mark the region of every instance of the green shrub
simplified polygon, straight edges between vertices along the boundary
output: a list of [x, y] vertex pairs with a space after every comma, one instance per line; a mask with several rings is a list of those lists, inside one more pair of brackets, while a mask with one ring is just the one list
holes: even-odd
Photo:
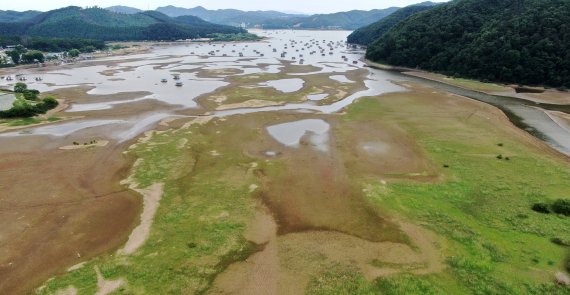
[[22, 92], [22, 93], [25, 99], [30, 100], [37, 100], [40, 92], [37, 90], [31, 89], [27, 89]]
[[564, 246], [570, 246], [570, 244], [566, 241], [560, 238], [552, 238], [550, 241], [555, 244], [557, 245]]
[[570, 200], [560, 199], [559, 199], [555, 201], [552, 206], [552, 209], [555, 213], [560, 214], [567, 216], [570, 216]]
[[536, 203], [532, 206], [532, 210], [536, 212], [547, 214], [551, 213], [549, 208], [548, 204], [544, 203]]
[[19, 82], [14, 86], [14, 92], [18, 93], [22, 93], [27, 90], [27, 85], [25, 83]]
[[44, 114], [48, 111], [58, 106], [58, 102], [52, 97], [47, 97], [40, 102], [36, 104], [32, 104], [26, 101], [20, 101], [14, 104], [14, 106], [9, 110], [4, 111], [0, 111], [0, 118], [23, 118], [32, 117], [40, 114]]
[[49, 96], [42, 100], [43, 104], [43, 108], [47, 111], [48, 110], [50, 110], [58, 106], [59, 105], [58, 101], [54, 98], [50, 96]]

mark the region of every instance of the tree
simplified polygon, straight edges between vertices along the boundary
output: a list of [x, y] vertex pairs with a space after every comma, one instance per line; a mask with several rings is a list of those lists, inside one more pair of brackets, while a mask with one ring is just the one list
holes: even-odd
[[24, 98], [28, 100], [37, 100], [40, 92], [37, 90], [31, 89], [27, 89], [29, 90], [24, 90], [23, 93]]
[[27, 85], [24, 83], [18, 82], [14, 87], [14, 92], [18, 93], [22, 93], [26, 91], [27, 89]]
[[23, 54], [21, 58], [23, 63], [31, 63], [38, 62], [42, 63], [45, 61], [45, 57], [43, 53], [39, 51], [35, 50], [31, 50], [33, 51], [29, 51]]
[[73, 57], [77, 57], [79, 56], [81, 52], [77, 49], [72, 49], [68, 51], [68, 56]]
[[10, 57], [15, 65], [20, 63], [20, 59], [21, 55], [19, 52], [14, 50], [15, 51], [8, 51], [7, 53]]

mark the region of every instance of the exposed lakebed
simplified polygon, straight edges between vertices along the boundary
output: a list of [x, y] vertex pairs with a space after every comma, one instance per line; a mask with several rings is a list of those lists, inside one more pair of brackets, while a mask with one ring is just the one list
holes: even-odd
[[[42, 77], [41, 81], [30, 81], [29, 86], [44, 92], [76, 87], [89, 87], [87, 94], [101, 99], [73, 103], [67, 113], [90, 113], [89, 117], [73, 128], [69, 129], [69, 123], [58, 123], [37, 130], [33, 127], [16, 132], [4, 133], [1, 137], [29, 135], [66, 136], [87, 128], [99, 130], [102, 136], [121, 140], [127, 140], [138, 135], [161, 120], [170, 116], [176, 116], [178, 111], [186, 109], [200, 109], [196, 99], [223, 87], [231, 86], [225, 79], [231, 76], [277, 74], [290, 64], [299, 65], [303, 63], [319, 69], [311, 72], [286, 74], [289, 78], [270, 80], [260, 83], [257, 87], [269, 87], [283, 93], [295, 93], [302, 89], [308, 75], [330, 73], [331, 80], [346, 84], [355, 83], [344, 75], [348, 71], [362, 67], [361, 63], [351, 64], [362, 57], [363, 52], [349, 49], [344, 42], [347, 32], [275, 31], [256, 31], [256, 33], [270, 37], [264, 42], [249, 43], [156, 45], [151, 52], [127, 57], [109, 57], [84, 65], [78, 65], [59, 70], [55, 69], [44, 71], [30, 69], [19, 72], [24, 75]], [[329, 97], [324, 93], [308, 94], [304, 103], [288, 103], [280, 106], [236, 108], [210, 113], [215, 116], [224, 116], [256, 112], [297, 110], [330, 113], [337, 112], [361, 97], [379, 95], [391, 92], [405, 91], [404, 87], [396, 85], [393, 81], [410, 81], [424, 84], [493, 104], [505, 110], [518, 125], [544, 140], [562, 152], [570, 154], [570, 134], [541, 110], [517, 98], [500, 99], [496, 97], [440, 83], [376, 69], [369, 69], [369, 76], [364, 82], [368, 90], [346, 94], [341, 100], [323, 105], [313, 104]], [[149, 100], [155, 100], [166, 105], [160, 114], [153, 114], [152, 109], [123, 114], [107, 124], [101, 125], [97, 117], [98, 113], [118, 107], [128, 108], [132, 105], [144, 103]], [[130, 100], [107, 100], [107, 96], [140, 91], [150, 93]], [[1, 80], [0, 87], [11, 88], [15, 82]], [[108, 124], [117, 125], [118, 135], [108, 129]], [[182, 81], [183, 87], [174, 87], [175, 81]], [[209, 73], [208, 78], [201, 73]], [[88, 123], [92, 116], [94, 122]], [[144, 127], [138, 126], [142, 122]]]

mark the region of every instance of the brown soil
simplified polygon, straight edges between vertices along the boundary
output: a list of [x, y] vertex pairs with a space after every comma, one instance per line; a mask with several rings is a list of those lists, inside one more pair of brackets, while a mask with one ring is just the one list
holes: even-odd
[[[40, 284], [55, 273], [64, 271], [68, 267], [117, 247], [126, 240], [126, 235], [137, 221], [140, 204], [140, 198], [134, 193], [117, 184], [125, 176], [130, 162], [122, 156], [123, 146], [116, 146], [84, 150], [43, 150], [39, 148], [34, 151], [2, 153], [0, 160], [0, 188], [3, 193], [0, 197], [0, 221], [3, 225], [0, 230], [0, 294], [21, 294]], [[27, 145], [25, 140], [12, 139], [11, 145]]]
[[[245, 144], [246, 154], [263, 159], [273, 159], [263, 153], [268, 150], [279, 152], [276, 160], [283, 164], [282, 168], [274, 170], [254, 169], [262, 185], [258, 188], [254, 187], [263, 202], [245, 236], [249, 241], [263, 246], [263, 250], [252, 255], [245, 261], [233, 264], [216, 279], [210, 294], [302, 294], [311, 278], [326, 270], [331, 264], [338, 263], [355, 266], [370, 280], [384, 275], [410, 271], [417, 273], [431, 273], [440, 271], [443, 267], [441, 253], [438, 249], [436, 236], [421, 227], [397, 221], [381, 212], [367, 201], [360, 186], [351, 180], [352, 174], [374, 174], [390, 179], [430, 181], [424, 177], [411, 177], [407, 174], [433, 170], [419, 148], [401, 129], [380, 127], [377, 122], [340, 122], [342, 117], [335, 115], [317, 115], [332, 125], [329, 154], [323, 153], [304, 145], [297, 149], [284, 147], [275, 141], [265, 132], [254, 142]], [[304, 119], [306, 115], [257, 114], [239, 118], [231, 117], [224, 124], [237, 125], [255, 129], [265, 125]], [[396, 144], [406, 144], [408, 148], [392, 148], [382, 156], [368, 155], [356, 151], [362, 142], [367, 142], [373, 139], [390, 141]], [[374, 261], [391, 264], [387, 267], [373, 266]], [[353, 166], [356, 159], [363, 163], [359, 166]], [[372, 124], [371, 128], [360, 128], [366, 124]]]

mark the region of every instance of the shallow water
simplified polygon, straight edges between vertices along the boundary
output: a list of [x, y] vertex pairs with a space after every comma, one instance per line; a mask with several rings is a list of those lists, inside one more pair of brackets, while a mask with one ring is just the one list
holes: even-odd
[[293, 79], [289, 79], [275, 80], [269, 81], [262, 83], [260, 83], [260, 86], [265, 87], [270, 87], [274, 88], [278, 91], [285, 93], [290, 93], [295, 92], [301, 90], [305, 82], [301, 79], [295, 78]]
[[15, 95], [11, 94], [6, 94], [0, 93], [0, 111], [2, 111], [7, 110], [12, 108], [13, 104], [16, 100], [16, 99]]
[[267, 132], [276, 140], [282, 144], [289, 147], [299, 148], [302, 144], [302, 140], [305, 136], [308, 143], [317, 150], [324, 152], [328, 152], [329, 148], [328, 144], [329, 140], [329, 134], [330, 126], [326, 121], [318, 119], [308, 119], [304, 120], [289, 122], [267, 127]]
[[[66, 111], [71, 113], [82, 111], [109, 110], [118, 105], [135, 104], [147, 99], [154, 99], [172, 106], [172, 110], [199, 107], [194, 99], [210, 92], [229, 84], [222, 79], [230, 75], [213, 73], [212, 79], [196, 77], [199, 70], [214, 70], [229, 69], [238, 70], [238, 75], [277, 73], [289, 63], [309, 65], [320, 68], [312, 73], [289, 73], [290, 79], [268, 81], [260, 86], [272, 87], [285, 93], [299, 91], [303, 86], [303, 76], [318, 73], [335, 73], [329, 78], [340, 83], [354, 83], [342, 73], [362, 67], [362, 63], [352, 64], [363, 56], [364, 51], [348, 49], [344, 42], [350, 31], [298, 31], [288, 30], [274, 31], [252, 30], [253, 33], [271, 38], [262, 42], [217, 44], [198, 43], [192, 44], [156, 45], [151, 53], [104, 58], [98, 61], [116, 61], [117, 65], [88, 65], [70, 69], [55, 70], [46, 73], [31, 69], [21, 70], [21, 74], [28, 76], [29, 87], [45, 92], [69, 87], [88, 86], [92, 88], [88, 93], [103, 96], [127, 92], [144, 91], [152, 94], [129, 100], [101, 101], [74, 104]], [[570, 132], [555, 122], [535, 105], [548, 109], [569, 112], [564, 107], [532, 104], [520, 99], [488, 95], [428, 80], [376, 69], [369, 69], [370, 73], [364, 82], [367, 89], [353, 94], [342, 100], [329, 105], [317, 106], [312, 101], [325, 99], [324, 94], [309, 95], [307, 103], [295, 103], [278, 106], [217, 111], [211, 114], [219, 117], [258, 112], [287, 111], [333, 113], [338, 112], [361, 97], [379, 95], [392, 92], [407, 91], [391, 81], [413, 81], [495, 105], [505, 111], [516, 125], [545, 141], [557, 149], [570, 155]], [[141, 114], [125, 114], [126, 120], [108, 120], [108, 124], [117, 125], [116, 132], [105, 132], [104, 135], [124, 140], [135, 137], [161, 120], [170, 116], [169, 112], [156, 113], [149, 110]], [[44, 134], [58, 136], [93, 128], [106, 121], [93, 119], [91, 124], [86, 120], [72, 128], [66, 122], [54, 124], [45, 129], [29, 128], [17, 133], [6, 133], [1, 137]], [[0, 80], [0, 88], [10, 89], [17, 81]], [[179, 74], [184, 87], [174, 87], [173, 74]], [[35, 81], [34, 77], [42, 77], [43, 81]], [[160, 79], [167, 79], [168, 83], [161, 83]]]
[[334, 76], [330, 76], [330, 79], [334, 80], [341, 83], [356, 83], [353, 81], [348, 79], [346, 76], [342, 75], [332, 75]]
[[307, 95], [307, 99], [313, 101], [319, 101], [324, 99], [328, 97], [329, 95], [326, 93], [322, 93], [324, 94], [313, 94]]

